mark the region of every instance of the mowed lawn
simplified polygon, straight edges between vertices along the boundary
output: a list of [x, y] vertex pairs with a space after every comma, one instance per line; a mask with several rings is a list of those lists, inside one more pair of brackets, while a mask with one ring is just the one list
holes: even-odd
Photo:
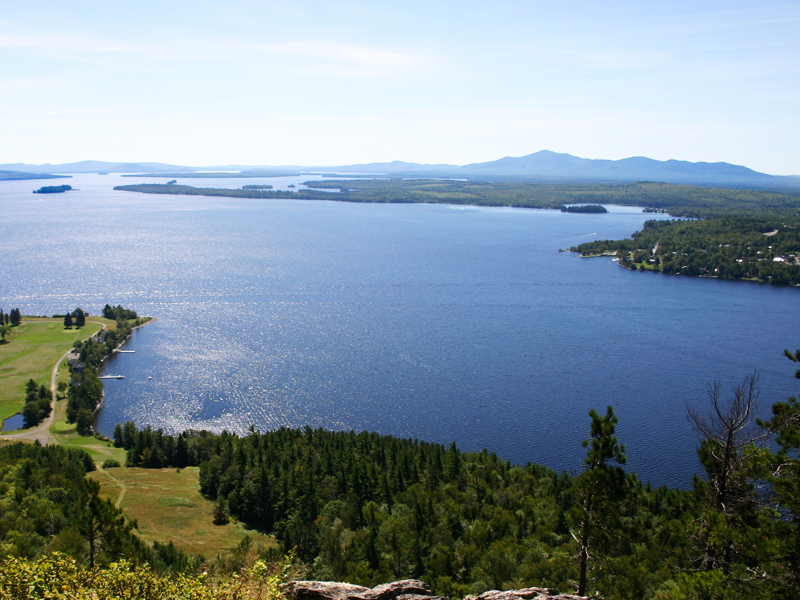
[[103, 319], [92, 317], [82, 329], [64, 329], [62, 319], [24, 318], [19, 326], [13, 328], [11, 334], [7, 337], [8, 343], [0, 344], [0, 421], [22, 411], [25, 397], [25, 385], [30, 378], [49, 388], [52, 369], [59, 357], [69, 350], [77, 339], [86, 339], [101, 329]]
[[82, 449], [88, 453], [98, 467], [105, 461], [109, 459], [115, 460], [121, 464], [125, 464], [126, 454], [124, 449], [114, 447], [112, 443], [92, 436], [80, 436], [77, 432], [76, 425], [67, 423], [63, 416], [67, 400], [57, 402], [57, 417], [50, 430], [50, 434], [57, 444]]
[[277, 543], [269, 536], [246, 530], [239, 522], [216, 526], [213, 522], [213, 502], [202, 497], [199, 490], [199, 467], [179, 469], [112, 468], [91, 473], [87, 476], [101, 483], [101, 495], [110, 499], [121, 507], [128, 518], [138, 520], [138, 531], [149, 542], [157, 541], [164, 543], [171, 541], [191, 553], [199, 554], [209, 559], [215, 557], [218, 552], [236, 547], [247, 534], [255, 541], [268, 546]]

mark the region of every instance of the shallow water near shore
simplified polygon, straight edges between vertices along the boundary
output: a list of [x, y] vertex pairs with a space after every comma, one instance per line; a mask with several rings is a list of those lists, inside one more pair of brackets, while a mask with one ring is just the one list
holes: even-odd
[[[618, 435], [627, 446], [628, 468], [652, 483], [688, 486], [697, 469], [695, 436], [686, 419], [686, 402], [704, 404], [708, 380], [737, 381], [754, 369], [760, 369], [763, 409], [798, 392], [792, 364], [782, 356], [783, 349], [800, 346], [800, 289], [632, 272], [612, 264], [610, 258], [584, 259], [557, 251], [588, 240], [627, 237], [653, 216], [631, 207], [611, 207], [607, 215], [567, 214], [556, 211], [438, 205], [384, 205], [331, 202], [146, 195], [111, 191], [112, 186], [140, 181], [116, 176], [81, 175], [60, 181], [79, 190], [46, 197], [30, 194], [41, 182], [0, 182], [0, 244], [4, 259], [0, 305], [30, 314], [55, 314], [79, 306], [97, 314], [107, 301], [160, 319], [134, 332], [123, 353], [108, 360], [103, 373], [124, 375], [124, 380], [108, 380], [98, 428], [109, 436], [115, 423], [130, 420], [175, 432], [188, 428], [237, 431], [303, 426], [364, 430], [456, 444], [463, 450], [489, 449], [514, 462], [538, 462], [559, 470], [579, 470], [586, 450], [580, 444], [589, 434], [589, 409], [613, 405], [620, 420]], [[269, 183], [280, 189], [309, 178], [180, 181], [190, 185], [224, 187]]]

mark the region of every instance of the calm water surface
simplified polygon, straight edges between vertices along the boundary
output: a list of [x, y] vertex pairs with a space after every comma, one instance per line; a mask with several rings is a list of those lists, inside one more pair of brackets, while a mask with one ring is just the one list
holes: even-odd
[[[686, 421], [686, 402], [703, 403], [708, 380], [735, 381], [759, 368], [764, 406], [798, 392], [791, 365], [781, 351], [800, 345], [800, 289], [626, 271], [605, 259], [581, 259], [558, 250], [587, 240], [626, 237], [652, 217], [632, 208], [612, 207], [609, 215], [564, 214], [557, 211], [421, 205], [378, 205], [331, 202], [154, 196], [112, 191], [113, 185], [141, 181], [117, 176], [80, 175], [65, 181], [80, 191], [46, 197], [30, 193], [50, 181], [0, 182], [1, 307], [21, 307], [23, 314], [52, 314], [79, 306], [96, 314], [107, 301], [159, 319], [135, 333], [126, 348], [137, 352], [111, 358], [105, 373], [125, 375], [125, 380], [107, 380], [99, 429], [108, 436], [117, 422], [131, 420], [176, 432], [191, 427], [244, 432], [252, 425], [264, 431], [284, 425], [366, 430], [456, 444], [467, 450], [489, 449], [515, 462], [538, 462], [559, 470], [579, 469], [585, 452], [579, 443], [589, 435], [588, 409], [613, 405], [620, 419], [618, 434], [628, 448], [629, 468], [651, 482], [687, 486], [697, 469], [694, 434]], [[179, 180], [190, 185], [227, 187], [271, 182], [279, 190], [310, 177], [236, 180]]]

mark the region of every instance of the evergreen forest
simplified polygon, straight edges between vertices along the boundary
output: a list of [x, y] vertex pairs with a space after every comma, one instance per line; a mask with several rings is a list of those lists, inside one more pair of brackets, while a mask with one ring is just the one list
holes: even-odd
[[[757, 374], [753, 373], [728, 390], [717, 384], [710, 386], [708, 411], [691, 411], [689, 417], [698, 433], [698, 455], [704, 471], [688, 490], [653, 488], [625, 470], [625, 445], [616, 436], [617, 417], [609, 406], [603, 415], [591, 410], [587, 430], [585, 467], [579, 472], [559, 474], [539, 465], [513, 465], [491, 452], [467, 453], [450, 446], [374, 434], [302, 428], [239, 436], [190, 430], [176, 436], [130, 423], [115, 428], [114, 443], [127, 449], [128, 465], [155, 468], [199, 465], [201, 492], [216, 502], [215, 519], [236, 518], [251, 528], [275, 535], [285, 552], [294, 548], [309, 578], [350, 582], [367, 586], [409, 577], [424, 579], [439, 594], [458, 597], [487, 590], [545, 586], [613, 599], [787, 598], [800, 596], [800, 461], [800, 406], [795, 398], [774, 404], [772, 419], [756, 422]], [[786, 352], [796, 362], [800, 356]]]

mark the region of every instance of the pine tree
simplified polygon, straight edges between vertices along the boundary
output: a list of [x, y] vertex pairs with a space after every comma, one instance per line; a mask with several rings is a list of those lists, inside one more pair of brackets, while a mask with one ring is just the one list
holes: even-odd
[[67, 329], [71, 328], [73, 325], [73, 321], [71, 313], [67, 312], [64, 318], [64, 328]]
[[745, 522], [751, 520], [757, 507], [757, 495], [752, 481], [760, 477], [759, 468], [760, 460], [772, 432], [757, 427], [758, 401], [758, 374], [754, 372], [743, 379], [742, 383], [731, 386], [732, 395], [725, 397], [720, 382], [709, 383], [708, 392], [711, 408], [706, 416], [689, 407], [690, 421], [700, 437], [699, 459], [707, 474], [707, 484], [698, 490], [704, 491], [706, 510], [702, 516], [703, 566], [706, 571], [718, 570], [728, 575], [736, 558], [737, 548], [742, 546], [740, 538], [746, 531]]
[[121, 424], [117, 423], [114, 428], [113, 433], [114, 447], [123, 447], [123, 430]]
[[229, 523], [230, 519], [228, 512], [228, 508], [226, 500], [223, 498], [219, 498], [215, 504], [213, 514], [213, 520], [214, 524], [219, 525], [223, 525]]
[[601, 533], [610, 529], [605, 521], [612, 521], [616, 514], [614, 505], [622, 500], [625, 492], [625, 473], [621, 466], [613, 466], [609, 463], [626, 464], [625, 446], [619, 443], [614, 431], [619, 420], [614, 414], [612, 406], [608, 406], [606, 415], [602, 418], [593, 408], [589, 413], [592, 420], [591, 427], [591, 439], [583, 442], [584, 447], [591, 446], [585, 459], [586, 469], [578, 478], [577, 487], [581, 497], [578, 513], [579, 517], [580, 537], [573, 535], [580, 546], [578, 596], [586, 595], [588, 564], [591, 557], [590, 552]]
[[[780, 553], [768, 570], [771, 578], [778, 582], [785, 598], [800, 597], [800, 460], [798, 453], [800, 449], [800, 402], [797, 397], [790, 397], [788, 401], [773, 404], [772, 410], [773, 416], [770, 421], [760, 424], [767, 430], [778, 431], [776, 442], [779, 449], [773, 460], [773, 473], [769, 480], [772, 485], [773, 497], [781, 508], [783, 517], [778, 523], [780, 530], [774, 538], [780, 540]], [[800, 363], [800, 350], [794, 353], [786, 350], [785, 355], [794, 362]], [[800, 369], [794, 375], [800, 380]]]

